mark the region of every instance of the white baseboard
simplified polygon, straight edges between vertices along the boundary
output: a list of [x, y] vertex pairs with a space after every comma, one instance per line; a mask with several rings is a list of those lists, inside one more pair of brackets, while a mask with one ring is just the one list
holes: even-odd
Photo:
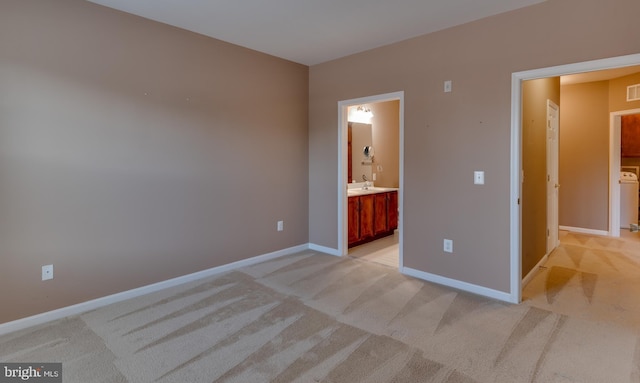
[[508, 293], [464, 282], [457, 280], [444, 277], [437, 275], [406, 267], [404, 267], [399, 271], [406, 275], [414, 277], [431, 282], [450, 287], [482, 296], [510, 303], [518, 303], [514, 297], [514, 296]]
[[310, 248], [309, 244], [304, 244], [246, 259], [197, 272], [122, 292], [54, 310], [9, 322], [0, 324], [0, 335], [5, 334], [66, 317], [76, 315], [108, 305], [183, 284], [239, 268], [248, 266], [283, 256], [306, 250]]
[[609, 236], [609, 232], [604, 230], [589, 229], [583, 228], [574, 227], [566, 226], [559, 226], [560, 231], [561, 230], [568, 231], [576, 233], [587, 234], [597, 235], [604, 236]]
[[341, 256], [341, 255], [338, 249], [335, 249], [311, 243], [309, 243], [308, 246], [309, 249], [312, 250], [336, 256]]
[[541, 266], [548, 260], [549, 254], [545, 254], [541, 259], [529, 272], [523, 279], [522, 282], [522, 287], [526, 286], [535, 276], [539, 271], [540, 266]]

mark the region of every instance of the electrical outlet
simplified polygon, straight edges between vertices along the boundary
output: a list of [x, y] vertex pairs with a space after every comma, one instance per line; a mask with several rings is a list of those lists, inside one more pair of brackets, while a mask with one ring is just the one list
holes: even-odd
[[42, 266], [42, 280], [49, 280], [53, 279], [53, 265], [44, 265], [46, 266]]
[[474, 171], [474, 184], [479, 185], [483, 185], [485, 181], [484, 172], [485, 171]]
[[447, 253], [452, 253], [453, 251], [453, 241], [449, 239], [444, 239], [443, 244], [443, 251]]
[[283, 225], [283, 221], [278, 221], [277, 224], [277, 231], [282, 231], [284, 230]]
[[450, 80], [446, 80], [444, 83], [444, 92], [447, 93], [452, 91], [452, 81]]

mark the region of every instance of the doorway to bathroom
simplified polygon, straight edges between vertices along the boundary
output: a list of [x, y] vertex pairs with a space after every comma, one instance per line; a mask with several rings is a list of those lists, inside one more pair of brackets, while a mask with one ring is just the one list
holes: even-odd
[[[338, 102], [338, 146], [339, 150], [338, 185], [338, 225], [339, 255], [346, 255], [395, 267], [401, 271], [403, 267], [402, 206], [403, 206], [404, 92], [396, 92], [342, 101]], [[360, 219], [363, 223], [362, 230], [355, 230], [354, 224], [360, 225]], [[369, 233], [367, 226], [374, 230]]]

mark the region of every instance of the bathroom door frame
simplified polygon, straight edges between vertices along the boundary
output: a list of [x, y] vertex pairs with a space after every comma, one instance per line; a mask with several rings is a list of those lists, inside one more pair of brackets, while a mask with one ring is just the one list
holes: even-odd
[[399, 171], [398, 214], [399, 254], [399, 270], [403, 271], [403, 228], [404, 216], [403, 212], [404, 200], [403, 192], [404, 188], [404, 91], [396, 91], [398, 92], [387, 93], [340, 101], [338, 103], [338, 148], [339, 152], [338, 159], [338, 220], [337, 224], [338, 230], [338, 255], [343, 256], [348, 255], [348, 216], [347, 205], [348, 147], [348, 108], [355, 105], [393, 101], [399, 101]]

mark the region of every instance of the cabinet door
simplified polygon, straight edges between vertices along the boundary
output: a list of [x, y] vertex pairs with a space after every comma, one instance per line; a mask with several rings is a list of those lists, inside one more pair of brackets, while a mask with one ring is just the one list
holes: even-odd
[[348, 174], [347, 183], [351, 183], [353, 179], [352, 176], [353, 171], [352, 170], [352, 123], [349, 122], [348, 125]]
[[640, 113], [635, 115], [626, 115], [621, 117], [621, 157], [640, 157]]
[[387, 207], [388, 193], [380, 193], [374, 195], [374, 214], [375, 218], [374, 227], [374, 234], [377, 235], [384, 232], [388, 232], [387, 213]]
[[360, 239], [362, 240], [373, 236], [374, 232], [374, 195], [365, 195], [360, 197]]
[[388, 192], [388, 211], [387, 209], [388, 215], [388, 229], [393, 230], [397, 229], [398, 225], [398, 191]]
[[360, 197], [348, 197], [348, 243], [350, 244], [355, 242], [359, 240], [360, 236], [360, 221], [359, 217], [360, 213], [359, 205]]

